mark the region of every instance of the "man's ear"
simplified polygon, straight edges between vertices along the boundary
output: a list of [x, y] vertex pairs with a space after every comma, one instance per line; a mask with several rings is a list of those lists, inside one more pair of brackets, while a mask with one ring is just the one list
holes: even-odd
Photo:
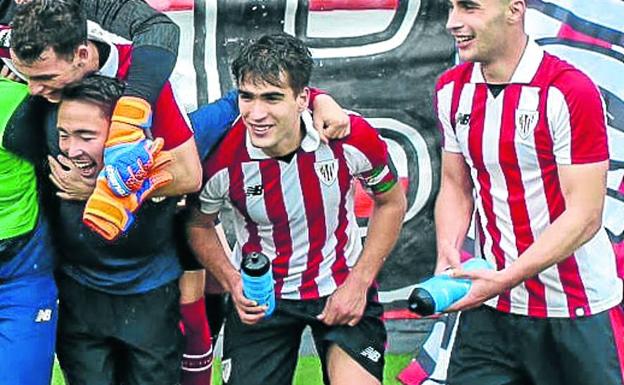
[[508, 21], [512, 24], [522, 23], [524, 20], [524, 16], [526, 12], [526, 0], [509, 0], [507, 12], [507, 17]]
[[301, 112], [305, 111], [308, 107], [310, 98], [310, 91], [309, 87], [304, 87], [302, 91], [297, 95], [296, 100], [298, 108], [298, 111]]
[[86, 67], [88, 62], [89, 62], [90, 56], [90, 52], [87, 45], [85, 44], [80, 44], [76, 49], [74, 53], [74, 58], [75, 64], [79, 67]]

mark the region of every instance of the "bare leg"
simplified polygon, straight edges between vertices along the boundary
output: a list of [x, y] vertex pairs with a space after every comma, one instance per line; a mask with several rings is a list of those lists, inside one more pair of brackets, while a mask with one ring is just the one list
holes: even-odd
[[333, 344], [329, 349], [327, 355], [327, 369], [331, 385], [348, 385], [352, 384], [363, 385], [381, 385], [380, 381], [367, 371], [336, 344]]

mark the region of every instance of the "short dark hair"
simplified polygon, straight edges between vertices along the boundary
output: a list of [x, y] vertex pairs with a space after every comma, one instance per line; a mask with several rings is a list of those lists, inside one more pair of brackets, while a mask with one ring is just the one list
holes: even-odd
[[61, 102], [66, 101], [86, 101], [97, 105], [102, 108], [107, 117], [110, 117], [117, 100], [121, 97], [124, 90], [124, 84], [120, 81], [114, 78], [94, 74], [88, 76], [77, 82], [71, 84], [63, 88], [61, 92]]
[[288, 84], [296, 94], [302, 91], [309, 83], [311, 73], [314, 63], [309, 50], [301, 40], [285, 33], [265, 35], [259, 39], [244, 46], [234, 60], [231, 67], [232, 73], [238, 85], [245, 81], [250, 81], [255, 84], [266, 83], [276, 86], [283, 86], [283, 79], [279, 78], [282, 74], [286, 77]]
[[51, 47], [57, 55], [67, 60], [72, 60], [77, 47], [87, 42], [87, 23], [86, 14], [78, 0], [33, 0], [17, 6], [11, 25], [11, 46], [18, 59], [27, 63], [32, 63], [38, 60], [42, 54], [47, 48]]

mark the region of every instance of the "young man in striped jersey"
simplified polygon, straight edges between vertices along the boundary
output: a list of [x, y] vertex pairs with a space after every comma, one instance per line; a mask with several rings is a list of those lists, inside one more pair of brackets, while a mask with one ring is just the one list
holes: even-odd
[[464, 310], [450, 363], [448, 384], [579, 384], [622, 384], [622, 369], [624, 316], [619, 305], [622, 299], [622, 283], [617, 277], [614, 253], [601, 222], [609, 157], [604, 112], [599, 91], [586, 75], [556, 57], [545, 52], [524, 33], [525, 0], [452, 0], [447, 27], [455, 39], [459, 56], [465, 62], [444, 73], [437, 82], [435, 105], [443, 142], [441, 187], [435, 210], [438, 245], [437, 272], [459, 265], [459, 253], [475, 208], [476, 255], [487, 259], [497, 267], [496, 271], [463, 272], [455, 269], [455, 276], [471, 278], [473, 284], [468, 295], [449, 310]]
[[[188, 228], [191, 244], [196, 254], [232, 296], [233, 305], [225, 322], [223, 364], [223, 379], [226, 384], [283, 384], [292, 382], [302, 330], [310, 325], [322, 363], [325, 381], [334, 384], [380, 384], [382, 380], [386, 334], [381, 318], [382, 308], [375, 298], [374, 279], [398, 237], [406, 204], [404, 195], [397, 183], [386, 146], [376, 131], [359, 116], [351, 116], [351, 135], [344, 139], [323, 143], [314, 129], [307, 109], [309, 100], [308, 82], [313, 64], [309, 51], [297, 38], [284, 34], [263, 37], [244, 47], [233, 63], [232, 70], [239, 89], [240, 118], [205, 165], [204, 174], [206, 181]], [[265, 309], [244, 297], [238, 268], [243, 255], [254, 251], [264, 253], [271, 259], [277, 300], [276, 312], [265, 319]], [[362, 247], [353, 208], [353, 182], [356, 178], [365, 184], [375, 201], [375, 209], [370, 221], [367, 243]], [[231, 261], [227, 258], [214, 230], [214, 221], [225, 204], [233, 206], [237, 239]]]

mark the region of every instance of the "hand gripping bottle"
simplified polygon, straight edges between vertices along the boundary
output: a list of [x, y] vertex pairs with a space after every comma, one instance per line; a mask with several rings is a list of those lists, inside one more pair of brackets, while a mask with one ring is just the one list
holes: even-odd
[[259, 306], [264, 305], [268, 306], [264, 316], [267, 317], [271, 315], [275, 308], [275, 296], [273, 276], [269, 258], [263, 254], [258, 252], [253, 252], [248, 254], [244, 255], [241, 265], [241, 271], [243, 290], [245, 297], [256, 302]]
[[[411, 311], [420, 315], [426, 316], [441, 312], [459, 300], [467, 294], [471, 286], [471, 281], [468, 279], [453, 278], [447, 274], [442, 274], [434, 276], [416, 286], [413, 290], [408, 300], [408, 306]], [[462, 263], [462, 269], [466, 271], [489, 269], [495, 268], [487, 261], [480, 258], [472, 258]]]

